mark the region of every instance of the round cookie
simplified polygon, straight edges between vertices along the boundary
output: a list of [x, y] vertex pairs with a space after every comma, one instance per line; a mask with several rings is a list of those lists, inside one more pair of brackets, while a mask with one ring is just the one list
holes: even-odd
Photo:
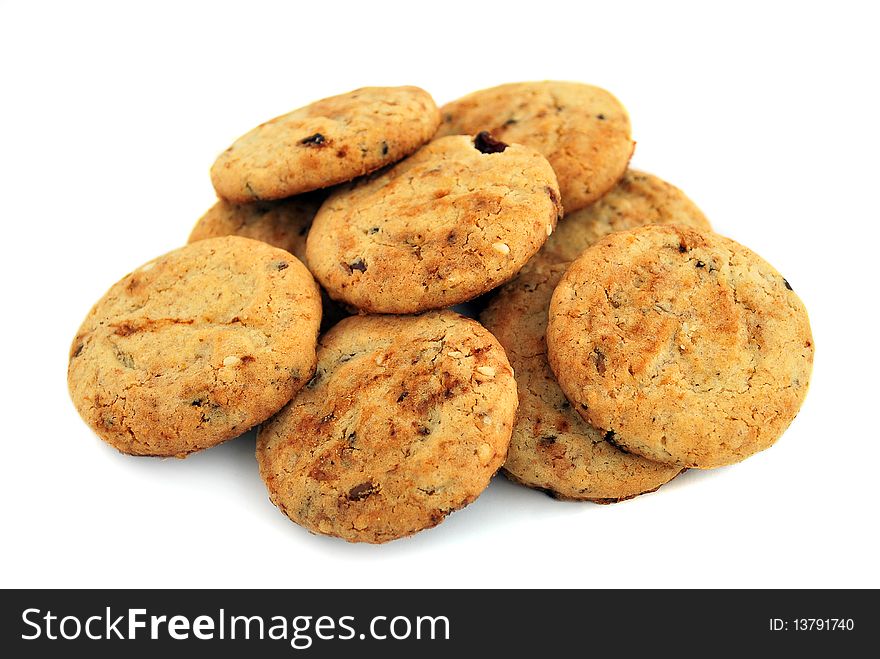
[[499, 143], [485, 133], [476, 137], [454, 136], [438, 139], [384, 173], [343, 187], [328, 198], [315, 217], [307, 242], [307, 260], [312, 271], [331, 296], [364, 311], [383, 313], [411, 313], [450, 306], [474, 298], [509, 280], [537, 252], [555, 226], [561, 211], [555, 175], [545, 158], [529, 147]]
[[256, 202], [245, 204], [234, 204], [220, 199], [199, 219], [188, 240], [191, 243], [208, 238], [236, 235], [259, 240], [292, 253], [301, 261], [305, 261], [305, 250], [307, 234], [313, 218], [325, 197], [324, 192], [313, 192], [275, 202]]
[[577, 258], [583, 250], [612, 232], [627, 230], [650, 224], [680, 224], [704, 231], [710, 231], [711, 227], [708, 220], [696, 205], [678, 188], [651, 174], [629, 169], [611, 190], [599, 200], [580, 210], [568, 213], [536, 257], [551, 263], [568, 262]]
[[544, 81], [506, 84], [472, 93], [441, 108], [442, 123], [437, 135], [474, 134], [487, 129], [498, 140], [526, 145], [537, 150], [548, 159], [556, 172], [566, 214], [578, 210], [602, 197], [624, 173], [635, 146], [631, 138], [630, 122], [626, 110], [612, 94], [598, 87], [574, 82]]
[[577, 411], [623, 449], [654, 460], [690, 467], [709, 468], [734, 463], [773, 444], [793, 420], [806, 394], [811, 372], [814, 349], [806, 310], [785, 279], [754, 252], [727, 238], [677, 225], [654, 225], [610, 235], [586, 250], [570, 267], [552, 296], [547, 337], [549, 360], [563, 390]]
[[447, 310], [416, 316], [358, 316], [344, 319], [320, 340], [316, 375], [295, 399], [258, 431], [257, 460], [272, 501], [292, 520], [315, 533], [336, 536], [352, 542], [383, 543], [438, 525], [448, 514], [470, 503], [481, 493], [504, 461], [517, 408], [516, 385], [507, 358], [495, 338], [476, 322]]
[[199, 241], [153, 260], [117, 282], [91, 310], [76, 335], [70, 351], [68, 381], [71, 397], [81, 416], [101, 438], [125, 454], [181, 457], [240, 435], [278, 411], [311, 376], [316, 364], [316, 343], [321, 314], [319, 291], [307, 269], [289, 253], [254, 240], [232, 236]]
[[235, 203], [284, 198], [349, 180], [404, 158], [432, 138], [439, 122], [439, 113], [431, 96], [419, 87], [367, 87], [324, 99], [261, 124], [237, 140], [218, 157], [211, 170], [211, 179], [218, 196]]
[[575, 412], [559, 387], [547, 361], [545, 338], [549, 305], [553, 291], [569, 264], [554, 264], [521, 274], [498, 293], [480, 317], [486, 328], [494, 334], [503, 347], [514, 370], [518, 390], [519, 406], [504, 471], [514, 480], [527, 486], [544, 490], [558, 498], [612, 503], [653, 491], [679, 474], [682, 467], [654, 462], [624, 452], [605, 440], [605, 433], [588, 424]]

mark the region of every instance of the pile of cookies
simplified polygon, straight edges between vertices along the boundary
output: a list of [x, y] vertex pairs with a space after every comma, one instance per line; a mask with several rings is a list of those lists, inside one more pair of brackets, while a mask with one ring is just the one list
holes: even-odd
[[78, 412], [102, 439], [128, 455], [182, 456], [217, 445], [258, 425], [257, 460], [271, 499], [290, 519], [312, 531], [355, 541], [382, 543], [434, 526], [481, 494], [500, 467], [512, 480], [561, 498], [611, 503], [655, 490], [688, 468], [709, 468], [734, 463], [772, 445], [793, 420], [806, 395], [814, 348], [806, 311], [786, 279], [747, 247], [713, 233], [707, 218], [676, 186], [628, 167], [634, 147], [628, 115], [617, 99], [602, 89], [575, 82], [514, 83], [476, 92], [438, 109], [430, 95], [417, 87], [366, 88], [322, 100], [257, 126], [221, 154], [210, 171], [219, 200], [197, 223], [187, 245], [141, 266], [113, 286], [89, 313], [72, 343], [67, 381]]

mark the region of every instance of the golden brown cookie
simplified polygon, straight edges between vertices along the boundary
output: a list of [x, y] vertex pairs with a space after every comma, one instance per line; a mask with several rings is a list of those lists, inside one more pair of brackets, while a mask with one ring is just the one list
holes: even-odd
[[627, 112], [615, 97], [601, 88], [574, 82], [545, 81], [507, 84], [473, 93], [441, 107], [442, 123], [437, 135], [472, 134], [485, 130], [503, 142], [523, 144], [537, 150], [548, 159], [556, 172], [566, 213], [571, 213], [595, 201], [605, 194], [623, 174], [634, 149]]
[[504, 471], [514, 480], [527, 486], [544, 490], [558, 498], [596, 501], [600, 503], [616, 502], [655, 490], [682, 472], [682, 467], [654, 462], [623, 452], [605, 440], [605, 433], [588, 424], [575, 412], [559, 387], [547, 361], [545, 338], [549, 305], [553, 291], [569, 264], [542, 266], [521, 275], [501, 289], [480, 317], [485, 327], [494, 334], [503, 347], [514, 370], [518, 390], [519, 406]]
[[677, 225], [655, 225], [609, 235], [588, 249], [571, 266], [552, 295], [547, 338], [549, 359], [561, 387], [580, 415], [605, 432], [620, 448], [651, 459], [689, 467], [710, 468], [737, 462], [773, 444], [793, 420], [805, 397], [811, 372], [814, 349], [806, 310], [785, 279], [754, 252], [727, 238]]
[[220, 199], [199, 219], [188, 240], [189, 244], [204, 239], [232, 235], [236, 235], [262, 241], [291, 253], [301, 261], [305, 260], [306, 237], [313, 218], [325, 197], [322, 190], [274, 202], [256, 202], [244, 204], [234, 204]]
[[258, 431], [257, 460], [272, 501], [292, 520], [315, 533], [337, 536], [352, 542], [382, 543], [437, 525], [449, 514], [475, 500], [504, 461], [516, 410], [516, 387], [507, 358], [495, 338], [476, 322], [446, 310], [416, 316], [358, 316], [343, 320], [320, 339], [316, 375], [295, 399]]
[[650, 224], [681, 224], [705, 231], [712, 230], [709, 222], [697, 206], [678, 188], [651, 174], [629, 169], [611, 190], [599, 200], [582, 209], [566, 215], [538, 254], [536, 260], [552, 263], [568, 262], [577, 258], [583, 250], [612, 232], [627, 230]]
[[452, 136], [433, 141], [406, 160], [379, 175], [345, 186], [330, 196], [316, 215], [307, 242], [307, 259], [312, 272], [333, 297], [364, 311], [383, 313], [411, 313], [450, 306], [473, 298], [509, 280], [534, 255], [554, 228], [561, 210], [555, 176], [546, 159], [529, 147], [503, 144], [482, 133], [476, 137]]
[[125, 454], [181, 457], [235, 437], [278, 411], [311, 376], [315, 368], [317, 332], [321, 317], [319, 290], [305, 267], [289, 253], [254, 240], [232, 236], [199, 241], [153, 260], [117, 282], [91, 310], [72, 343], [68, 373], [69, 392], [80, 415], [101, 438]]
[[419, 87], [367, 87], [319, 101], [261, 124], [240, 138], [218, 157], [211, 170], [211, 179], [218, 196], [235, 203], [284, 198], [349, 180], [401, 159], [431, 139], [439, 123], [439, 113], [431, 96]]

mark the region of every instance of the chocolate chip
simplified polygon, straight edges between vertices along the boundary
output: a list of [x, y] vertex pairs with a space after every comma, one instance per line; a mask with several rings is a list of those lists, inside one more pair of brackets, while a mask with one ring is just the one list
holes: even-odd
[[613, 442], [614, 440], [614, 436], [615, 434], [613, 430], [607, 430], [604, 436], [604, 440], [609, 442]]
[[205, 400], [201, 398], [196, 398], [198, 399], [194, 399], [191, 403], [191, 406], [196, 407], [201, 407], [205, 401]]
[[517, 123], [517, 120], [514, 118], [509, 118], [508, 120], [504, 122], [503, 126], [508, 126], [513, 125]]
[[349, 490], [347, 497], [349, 501], [360, 501], [370, 496], [378, 490], [378, 486], [373, 483], [368, 481], [355, 486]]
[[389, 148], [387, 142], [383, 141], [382, 143], [381, 152], [383, 156], [387, 156], [389, 152]]
[[348, 265], [348, 268], [350, 273], [356, 270], [361, 272], [365, 272], [368, 268], [362, 259], [357, 259], [356, 261]]
[[474, 145], [477, 150], [484, 154], [501, 153], [509, 146], [505, 143], [495, 139], [488, 131], [480, 131], [474, 139]]
[[379, 232], [379, 228], [377, 227], [372, 227], [368, 230], [368, 234], [373, 235]]
[[326, 138], [320, 133], [316, 133], [301, 140], [300, 139], [300, 144], [311, 147], [319, 147], [326, 143]]
[[422, 436], [426, 436], [430, 435], [431, 432], [429, 428], [423, 426], [418, 429], [418, 434]]
[[681, 253], [686, 253], [688, 250], [687, 246], [683, 243], [679, 243], [678, 250]]
[[351, 431], [346, 438], [349, 445], [352, 446], [356, 443], [357, 435], [356, 431]]
[[74, 350], [71, 358], [75, 358], [79, 356], [82, 352], [84, 345], [83, 343], [80, 343]]
[[289, 267], [289, 263], [285, 261], [282, 261], [275, 263], [275, 268], [279, 271], [283, 270]]
[[705, 263], [699, 260], [697, 260], [695, 264], [695, 267], [699, 268], [703, 268], [705, 267]]
[[255, 357], [254, 357], [250, 355], [245, 355], [240, 358], [241, 363], [244, 364], [250, 363], [255, 361]]
[[783, 281], [785, 286], [788, 290], [793, 291], [793, 289], [788, 281], [784, 278], [783, 277]]
[[606, 118], [604, 114], [601, 113], [596, 116], [598, 120], [605, 120]]
[[542, 446], [549, 446], [555, 443], [558, 437], [554, 435], [546, 435], [540, 438], [539, 443]]
[[569, 401], [566, 400], [562, 402], [560, 406], [560, 409], [570, 409], [571, 405], [570, 405]]
[[606, 358], [603, 352], [601, 352], [598, 348], [594, 348], [593, 352], [595, 364], [597, 372], [601, 375], [605, 373], [606, 369]]
[[330, 412], [330, 413], [321, 418], [319, 422], [320, 424], [324, 424], [329, 422], [335, 419], [335, 414], [334, 412]]
[[559, 199], [554, 189], [549, 186], [545, 186], [545, 191], [548, 195], [551, 201], [555, 206], [559, 207]]
[[446, 240], [447, 244], [453, 245], [456, 241], [456, 234], [453, 230], [447, 235]]
[[409, 393], [408, 391], [403, 391], [399, 396], [396, 401], [397, 403], [401, 403], [402, 401], [408, 397]]

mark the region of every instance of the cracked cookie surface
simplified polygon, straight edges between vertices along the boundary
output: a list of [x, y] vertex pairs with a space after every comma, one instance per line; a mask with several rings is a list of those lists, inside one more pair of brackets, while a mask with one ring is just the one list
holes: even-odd
[[289, 252], [304, 262], [307, 235], [313, 219], [325, 197], [321, 190], [274, 202], [255, 202], [244, 204], [234, 204], [220, 199], [199, 219], [188, 239], [189, 243], [208, 238], [236, 235], [261, 241]]
[[284, 409], [260, 428], [257, 441], [257, 460], [272, 501], [292, 520], [315, 533], [336, 536], [352, 542], [382, 543], [440, 524], [448, 514], [470, 503], [484, 490], [505, 459], [517, 404], [516, 387], [505, 353], [494, 337], [476, 322], [447, 310], [416, 316], [358, 316], [343, 320], [320, 339], [316, 375]]
[[480, 317], [486, 328], [494, 334], [505, 350], [514, 372], [518, 390], [519, 406], [504, 470], [512, 479], [529, 487], [544, 490], [558, 498], [596, 501], [600, 503], [616, 502], [655, 490], [682, 472], [682, 467], [654, 462], [622, 451], [605, 439], [605, 433], [586, 422], [574, 411], [559, 386], [547, 360], [545, 337], [551, 295], [569, 264], [563, 263], [543, 266], [519, 275], [496, 295]]
[[814, 348], [806, 309], [786, 280], [769, 264], [753, 252], [728, 238], [678, 225], [655, 225], [609, 235], [588, 249], [571, 265], [552, 296], [547, 337], [549, 360], [561, 387], [580, 415], [605, 432], [617, 446], [650, 459], [690, 467], [709, 468], [737, 462], [773, 444], [795, 417], [805, 397], [811, 373]]
[[556, 81], [542, 81], [507, 84], [475, 92], [443, 106], [440, 110], [442, 121], [437, 136], [457, 134], [475, 134], [480, 131], [488, 131], [496, 138], [505, 142], [522, 144], [537, 150], [548, 159], [556, 172], [566, 214], [572, 212], [595, 201], [605, 194], [623, 174], [634, 150], [628, 114], [619, 101], [604, 89], [580, 83]]
[[439, 123], [439, 113], [431, 95], [417, 87], [367, 87], [321, 100], [261, 124], [238, 139], [218, 157], [211, 169], [211, 179], [218, 196], [235, 203], [283, 198], [350, 180], [401, 159], [431, 139]]
[[555, 174], [546, 159], [534, 150], [520, 145], [499, 143], [486, 134], [475, 137], [452, 136], [435, 140], [407, 159], [379, 175], [344, 186], [328, 198], [315, 217], [306, 245], [309, 267], [331, 296], [362, 310], [383, 313], [411, 313], [454, 305], [474, 298], [511, 279], [545, 241], [554, 228], [561, 211]]
[[629, 169], [610, 191], [599, 200], [580, 210], [567, 214], [533, 261], [556, 263], [573, 261], [588, 247], [610, 233], [632, 229], [650, 224], [681, 224], [705, 231], [711, 231], [710, 223], [702, 212], [680, 189], [653, 175]]
[[116, 283], [90, 311], [72, 343], [68, 373], [69, 394], [81, 416], [101, 438], [125, 454], [181, 457], [238, 436], [280, 409], [313, 374], [321, 309], [318, 288], [307, 269], [290, 253], [241, 236], [201, 240], [148, 262]]
[[[209, 238], [236, 235], [261, 241], [289, 252], [305, 264], [307, 236], [315, 214], [326, 197], [326, 191], [320, 190], [277, 201], [234, 204], [221, 199], [202, 216], [192, 231], [188, 241], [192, 243]], [[322, 310], [321, 327], [322, 332], [350, 314], [343, 306], [335, 303], [322, 288], [321, 293]]]

